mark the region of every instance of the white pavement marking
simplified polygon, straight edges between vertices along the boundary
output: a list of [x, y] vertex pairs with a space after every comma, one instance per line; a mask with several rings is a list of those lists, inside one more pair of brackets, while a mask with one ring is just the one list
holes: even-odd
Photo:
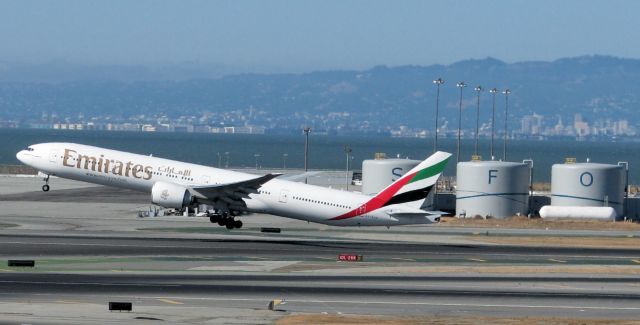
[[468, 260], [479, 262], [487, 262], [486, 260], [477, 258], [469, 258]]
[[177, 301], [169, 299], [163, 298], [158, 298], [157, 300], [165, 303], [177, 305], [183, 305], [184, 303]]
[[416, 261], [415, 259], [407, 258], [401, 258], [395, 257], [397, 258], [390, 258], [393, 260], [410, 261]]
[[562, 260], [557, 259], [551, 258], [547, 260], [560, 263], [565, 263], [568, 261]]

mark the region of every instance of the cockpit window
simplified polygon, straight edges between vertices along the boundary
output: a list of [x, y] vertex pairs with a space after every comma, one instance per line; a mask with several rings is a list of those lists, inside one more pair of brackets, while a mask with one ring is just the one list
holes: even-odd
[[24, 150], [28, 151], [33, 151], [35, 150], [31, 147], [29, 147]]

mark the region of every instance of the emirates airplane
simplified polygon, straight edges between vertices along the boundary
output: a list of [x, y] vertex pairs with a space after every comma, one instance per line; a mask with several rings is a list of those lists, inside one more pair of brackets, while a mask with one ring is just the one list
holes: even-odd
[[72, 143], [42, 143], [32, 145], [16, 154], [19, 160], [47, 175], [41, 190], [49, 191], [49, 177], [53, 175], [64, 178], [139, 191], [150, 192], [151, 202], [162, 207], [182, 210], [204, 205], [211, 222], [230, 229], [242, 227], [242, 222], [234, 218], [243, 213], [263, 213], [335, 226], [389, 226], [416, 224], [427, 224], [439, 221], [442, 212], [425, 210], [425, 200], [432, 191], [451, 154], [444, 152], [436, 152], [376, 195], [371, 196], [284, 180], [275, 178], [281, 174], [269, 174], [260, 176], [149, 156]]

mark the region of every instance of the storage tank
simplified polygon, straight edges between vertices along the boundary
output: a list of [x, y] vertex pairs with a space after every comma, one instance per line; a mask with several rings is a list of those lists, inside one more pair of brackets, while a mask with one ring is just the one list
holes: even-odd
[[557, 219], [562, 219], [566, 218], [573, 219], [583, 219], [606, 220], [615, 220], [616, 216], [616, 213], [613, 207], [573, 206], [554, 206], [546, 205], [540, 209], [539, 213], [542, 218]]
[[526, 215], [529, 211], [529, 199], [530, 165], [524, 163], [493, 161], [471, 161], [458, 163], [457, 168], [456, 205], [456, 215], [460, 216], [471, 217], [477, 216], [502, 218], [517, 215]]
[[376, 159], [370, 160], [364, 160], [362, 166], [362, 194], [376, 194], [399, 178], [407, 172], [419, 164], [422, 161], [396, 158], [392, 159], [387, 159], [384, 155], [376, 154]]
[[565, 164], [554, 164], [552, 167], [552, 179], [551, 190], [552, 194], [551, 203], [552, 206], [608, 206], [613, 208], [618, 216], [623, 216], [624, 188], [624, 170], [623, 166], [607, 164], [589, 163], [567, 163]]

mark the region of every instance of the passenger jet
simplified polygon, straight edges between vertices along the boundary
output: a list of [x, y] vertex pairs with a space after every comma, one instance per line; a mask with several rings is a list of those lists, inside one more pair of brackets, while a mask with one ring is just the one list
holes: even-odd
[[162, 207], [182, 210], [207, 205], [206, 213], [212, 223], [217, 223], [230, 229], [242, 227], [242, 222], [234, 218], [243, 213], [263, 213], [335, 226], [389, 226], [416, 224], [427, 224], [440, 221], [441, 211], [426, 211], [424, 203], [445, 167], [451, 154], [444, 152], [436, 152], [377, 194], [372, 196], [311, 185], [275, 178], [281, 175], [273, 173], [260, 176], [160, 158], [72, 143], [43, 143], [32, 145], [16, 154], [19, 160], [46, 175], [42, 191], [49, 191], [49, 177], [53, 175], [64, 178], [139, 191], [150, 192], [151, 202]]

